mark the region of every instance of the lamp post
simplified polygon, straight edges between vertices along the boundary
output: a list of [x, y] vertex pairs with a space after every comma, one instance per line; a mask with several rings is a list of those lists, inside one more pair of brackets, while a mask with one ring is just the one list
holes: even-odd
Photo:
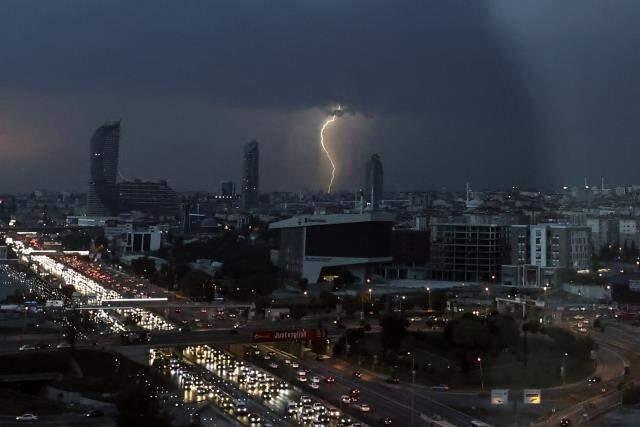
[[406, 298], [407, 297], [403, 295], [401, 296], [400, 305], [400, 312], [402, 312], [402, 303]]
[[372, 288], [370, 288], [368, 289], [369, 295], [369, 302], [371, 306], [371, 310], [373, 313], [373, 307], [372, 292]]
[[430, 287], [427, 287], [426, 290], [427, 290], [428, 300], [428, 310], [430, 313], [431, 309], [431, 291]]
[[308, 291], [305, 290], [304, 292], [305, 302], [305, 314], [308, 309]]
[[569, 354], [565, 352], [563, 355], [562, 367], [561, 368], [561, 373], [563, 384], [563, 385], [566, 384], [566, 359], [568, 355]]
[[406, 353], [411, 357], [411, 368], [412, 380], [411, 407], [411, 425], [414, 426], [415, 424], [415, 373], [416, 375], [415, 366], [415, 355], [410, 352]]
[[484, 385], [483, 372], [482, 361], [481, 357], [478, 357], [477, 360], [479, 364], [480, 372], [481, 386], [481, 390], [484, 391]]

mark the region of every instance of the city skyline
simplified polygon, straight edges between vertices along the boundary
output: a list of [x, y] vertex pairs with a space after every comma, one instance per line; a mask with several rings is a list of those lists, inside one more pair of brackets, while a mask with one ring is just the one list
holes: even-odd
[[[345, 21], [335, 20], [335, 3], [311, 6], [207, 5], [193, 6], [115, 2], [111, 6], [89, 5], [76, 9], [71, 2], [33, 6], [4, 2], [0, 7], [7, 65], [0, 73], [5, 103], [0, 112], [3, 160], [21, 162], [30, 173], [6, 167], [0, 173], [7, 191], [25, 191], [32, 188], [83, 190], [87, 174], [84, 158], [86, 142], [96, 125], [111, 117], [123, 119], [121, 172], [146, 179], [167, 178], [177, 190], [213, 189], [220, 180], [241, 178], [236, 162], [244, 142], [255, 138], [263, 143], [263, 191], [320, 190], [326, 180], [327, 164], [318, 145], [318, 131], [330, 106], [339, 103], [350, 111], [330, 130], [341, 160], [335, 189], [358, 188], [364, 171], [362, 159], [377, 151], [385, 161], [387, 186], [396, 189], [462, 188], [468, 175], [476, 188], [495, 188], [505, 183], [527, 187], [556, 187], [581, 181], [586, 176], [590, 182], [632, 183], [636, 177], [631, 159], [640, 155], [635, 139], [638, 130], [632, 113], [639, 103], [635, 74], [624, 71], [634, 69], [637, 61], [632, 41], [638, 37], [633, 18], [639, 16], [640, 5], [625, 1], [601, 11], [600, 1], [580, 2], [580, 15], [570, 6], [547, 1], [524, 4], [495, 0], [484, 6], [449, 2], [442, 4], [367, 2], [367, 14], [360, 13], [363, 3], [341, 5]], [[140, 20], [151, 21], [144, 35], [135, 31]], [[53, 21], [57, 38], [46, 40]], [[60, 159], [80, 167], [60, 168]], [[572, 31], [563, 31], [570, 18]], [[135, 50], [128, 41], [136, 39]]]

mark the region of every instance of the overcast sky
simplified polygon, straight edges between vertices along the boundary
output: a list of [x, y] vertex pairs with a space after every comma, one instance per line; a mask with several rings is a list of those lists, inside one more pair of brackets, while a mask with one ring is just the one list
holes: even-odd
[[166, 178], [178, 189], [216, 190], [221, 179], [240, 179], [241, 145], [254, 138], [260, 142], [262, 191], [324, 189], [330, 168], [319, 147], [319, 130], [332, 104], [347, 105], [352, 113], [339, 118], [327, 133], [327, 141], [338, 162], [336, 188], [352, 190], [362, 184], [365, 158], [375, 152], [381, 154], [388, 189], [463, 188], [467, 175], [475, 188], [507, 187], [513, 185], [546, 187], [581, 183], [584, 177], [599, 184], [602, 174], [610, 184], [640, 183], [638, 131], [640, 127], [640, 3], [636, 0], [576, 0], [559, 2], [555, 0], [433, 1], [420, 0], [224, 1], [64, 1], [3, 0], [0, 4], [0, 191], [28, 191], [36, 188], [86, 190], [88, 175], [89, 139], [94, 129], [107, 120], [122, 119], [120, 171], [125, 178]]

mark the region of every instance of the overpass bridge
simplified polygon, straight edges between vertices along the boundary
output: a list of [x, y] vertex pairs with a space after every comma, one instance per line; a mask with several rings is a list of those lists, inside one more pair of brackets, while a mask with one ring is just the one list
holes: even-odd
[[170, 308], [193, 309], [217, 309], [221, 310], [232, 309], [255, 309], [254, 303], [245, 303], [207, 302], [187, 302], [176, 300], [170, 300], [147, 298], [149, 299], [126, 298], [122, 298], [124, 299], [104, 301], [100, 304], [93, 304], [77, 306], [69, 306], [64, 308], [67, 310], [102, 310], [132, 308]]

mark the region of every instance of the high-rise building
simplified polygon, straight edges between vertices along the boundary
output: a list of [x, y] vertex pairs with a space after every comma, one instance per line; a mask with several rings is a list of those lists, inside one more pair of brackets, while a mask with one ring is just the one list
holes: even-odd
[[222, 181], [220, 184], [220, 195], [225, 196], [235, 196], [235, 186], [233, 182], [231, 181]]
[[90, 175], [87, 214], [90, 216], [110, 216], [117, 215], [118, 211], [118, 195], [116, 181], [118, 169], [118, 165], [120, 130], [120, 121], [106, 123], [95, 131], [91, 139], [90, 148]]
[[156, 182], [150, 181], [135, 180], [131, 181], [121, 182], [118, 186], [119, 201], [119, 212], [127, 212], [138, 211], [148, 215], [159, 216], [174, 216], [178, 215], [180, 208], [180, 202], [177, 193], [169, 186], [165, 180], [161, 180]]
[[365, 198], [374, 210], [378, 207], [382, 198], [384, 189], [384, 173], [382, 163], [378, 154], [374, 154], [369, 157], [366, 163], [365, 181], [364, 194]]
[[252, 141], [244, 146], [243, 155], [242, 194], [242, 205], [245, 210], [255, 209], [258, 205], [259, 185], [259, 149], [257, 141]]

